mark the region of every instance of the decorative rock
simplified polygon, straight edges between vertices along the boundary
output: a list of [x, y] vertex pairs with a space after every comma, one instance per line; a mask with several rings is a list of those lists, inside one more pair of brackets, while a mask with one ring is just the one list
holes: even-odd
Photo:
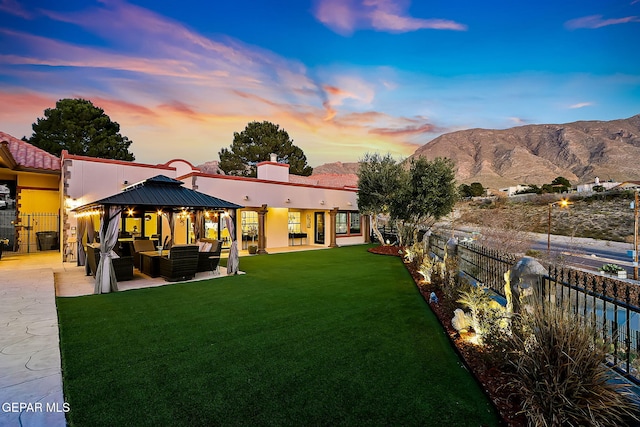
[[434, 293], [436, 292], [431, 292], [430, 294], [429, 303], [439, 304], [438, 303], [438, 299], [436, 294]]
[[470, 323], [468, 317], [461, 308], [454, 311], [454, 317], [452, 320], [452, 326], [459, 332], [464, 330], [468, 330], [470, 327]]
[[521, 312], [521, 307], [524, 302], [524, 298], [531, 295], [539, 294], [542, 276], [548, 272], [538, 261], [531, 257], [522, 257], [511, 270], [508, 280], [504, 280], [509, 284], [511, 291], [511, 302], [508, 301], [508, 307], [512, 307], [513, 312], [517, 313]]

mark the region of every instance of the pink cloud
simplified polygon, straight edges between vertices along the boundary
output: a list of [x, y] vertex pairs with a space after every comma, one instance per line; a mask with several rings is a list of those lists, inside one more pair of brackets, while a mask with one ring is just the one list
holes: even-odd
[[603, 19], [603, 15], [592, 15], [589, 16], [573, 19], [566, 22], [565, 27], [570, 30], [583, 29], [595, 29], [607, 26], [614, 25], [640, 22], [640, 18], [637, 16], [630, 16], [621, 18], [607, 19]]
[[398, 33], [428, 29], [466, 31], [468, 26], [451, 20], [441, 19], [427, 19], [411, 17], [405, 12], [409, 5], [409, 1], [401, 0], [319, 0], [314, 11], [315, 18], [337, 33], [344, 35], [351, 35], [356, 29], [371, 28], [378, 31], [384, 31]]
[[419, 126], [409, 126], [402, 128], [375, 128], [370, 131], [373, 134], [381, 135], [386, 136], [401, 137], [405, 137], [419, 135], [425, 133], [431, 133], [439, 131], [437, 127], [431, 124], [426, 123]]

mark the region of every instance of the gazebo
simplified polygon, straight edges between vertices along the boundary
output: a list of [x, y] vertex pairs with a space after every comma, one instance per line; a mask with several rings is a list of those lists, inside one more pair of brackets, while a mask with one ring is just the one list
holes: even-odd
[[118, 240], [122, 212], [154, 212], [167, 217], [170, 231], [167, 245], [171, 246], [174, 242], [175, 222], [178, 215], [188, 215], [192, 218], [194, 235], [197, 240], [203, 235], [205, 215], [214, 212], [226, 212], [225, 218], [231, 241], [227, 270], [227, 274], [236, 274], [238, 269], [238, 250], [235, 232], [235, 211], [243, 206], [183, 187], [183, 182], [162, 175], [161, 174], [125, 188], [122, 192], [73, 209], [78, 219], [78, 258], [85, 255], [82, 243], [82, 238], [89, 222], [88, 217], [93, 214], [100, 214], [99, 240], [100, 244], [100, 262], [97, 267], [94, 293], [106, 293], [118, 290], [111, 258], [118, 257], [113, 250]]

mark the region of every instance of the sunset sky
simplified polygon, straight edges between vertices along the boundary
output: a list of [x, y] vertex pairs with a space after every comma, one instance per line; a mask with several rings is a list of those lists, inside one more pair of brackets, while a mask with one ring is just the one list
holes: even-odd
[[40, 0], [0, 0], [0, 130], [19, 138], [32, 135], [31, 124], [60, 98], [89, 98], [121, 126], [121, 133], [134, 141], [130, 148], [140, 163], [162, 163], [178, 157], [196, 164], [218, 159], [218, 150], [231, 144], [234, 132], [242, 131], [248, 122], [267, 120], [279, 124], [304, 151], [312, 167], [331, 161], [356, 161], [369, 151], [404, 157], [442, 133], [469, 128], [505, 128], [527, 124], [627, 118], [640, 112], [640, 0], [447, 1], [373, 0], [172, 1], [70, 0], [56, 2]]

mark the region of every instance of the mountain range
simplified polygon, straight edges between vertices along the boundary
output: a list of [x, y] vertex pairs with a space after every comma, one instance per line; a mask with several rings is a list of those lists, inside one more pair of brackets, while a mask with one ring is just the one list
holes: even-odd
[[[447, 157], [454, 160], [457, 169], [456, 178], [459, 183], [481, 182], [485, 187], [497, 188], [521, 184], [541, 184], [549, 183], [558, 176], [563, 176], [574, 184], [591, 182], [595, 179], [619, 181], [640, 180], [640, 114], [626, 119], [607, 121], [581, 121], [563, 124], [545, 124], [520, 126], [502, 130], [480, 129], [470, 129], [443, 134], [417, 149], [408, 159], [421, 156], [431, 159], [438, 157]], [[357, 163], [342, 163], [338, 162], [318, 166], [313, 172], [352, 173], [357, 169]]]

